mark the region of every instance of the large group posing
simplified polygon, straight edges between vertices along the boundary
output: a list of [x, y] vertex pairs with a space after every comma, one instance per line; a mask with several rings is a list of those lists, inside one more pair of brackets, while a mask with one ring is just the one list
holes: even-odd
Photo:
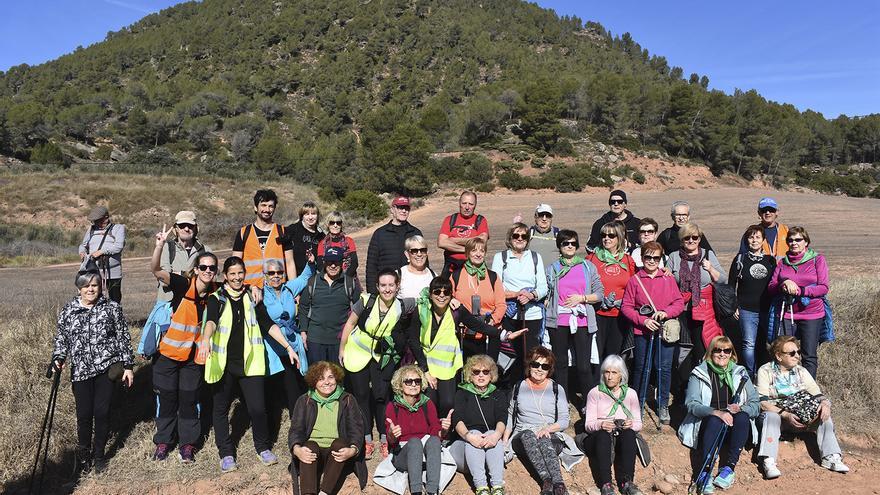
[[[171, 228], [157, 233], [150, 268], [158, 283], [157, 301], [144, 327], [137, 352], [150, 362], [156, 406], [153, 460], [163, 461], [174, 452], [181, 463], [193, 463], [203, 435], [199, 414], [210, 414], [222, 473], [236, 470], [237, 450], [230, 433], [229, 409], [237, 394], [250, 416], [255, 452], [264, 465], [275, 465], [267, 402], [283, 397], [290, 416], [288, 447], [294, 494], [326, 494], [336, 492], [351, 471], [365, 488], [368, 476], [365, 460], [382, 456], [373, 474], [374, 483], [396, 493], [440, 493], [457, 471], [468, 473], [477, 495], [503, 495], [505, 465], [517, 457], [540, 483], [540, 494], [567, 494], [562, 474], [587, 457], [602, 494], [642, 494], [634, 482], [636, 459], [645, 457], [644, 424], [669, 425], [678, 410], [677, 435], [696, 461], [691, 491], [705, 494], [732, 486], [742, 448], [755, 444], [765, 479], [779, 478], [778, 441], [781, 431], [815, 431], [823, 468], [846, 473], [831, 417], [831, 405], [816, 383], [818, 343], [832, 339], [828, 322], [828, 268], [824, 257], [812, 250], [806, 228], [778, 223], [779, 206], [772, 197], [759, 200], [758, 223], [747, 228], [729, 270], [725, 271], [685, 201], [672, 203], [670, 227], [660, 232], [657, 221], [632, 214], [625, 191], [611, 191], [608, 212], [594, 223], [584, 243], [576, 231], [554, 227], [552, 206], [538, 204], [531, 227], [517, 214], [507, 232], [505, 249], [488, 258], [489, 220], [476, 212], [477, 194], [466, 190], [459, 198], [459, 211], [442, 219], [437, 245], [444, 253], [443, 263], [429, 264], [429, 242], [409, 221], [410, 199], [399, 195], [390, 204], [391, 221], [374, 231], [367, 250], [364, 284], [359, 280], [356, 242], [345, 234], [342, 214], [333, 211], [321, 227], [319, 208], [309, 201], [299, 210], [299, 221], [285, 228], [272, 220], [279, 202], [273, 190], [259, 190], [253, 198], [255, 221], [235, 231], [231, 255], [222, 262], [200, 241], [196, 213], [180, 210]], [[109, 412], [114, 380], [131, 386], [135, 359], [120, 297], [125, 226], [112, 223], [108, 209], [99, 205], [88, 215], [92, 224], [79, 248], [84, 262], [74, 281], [79, 292], [60, 312], [53, 356], [56, 371], [69, 366], [76, 405], [78, 469], [105, 470]], [[584, 431], [573, 438], [566, 433], [571, 422], [569, 403], [580, 413]], [[210, 413], [202, 408], [203, 391], [210, 391]], [[734, 309], [723, 297], [735, 290]]]

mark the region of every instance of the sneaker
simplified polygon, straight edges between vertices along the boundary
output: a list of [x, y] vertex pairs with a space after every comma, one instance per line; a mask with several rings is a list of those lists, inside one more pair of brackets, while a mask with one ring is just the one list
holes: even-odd
[[194, 445], [190, 444], [185, 444], [179, 448], [178, 452], [178, 456], [179, 460], [182, 464], [191, 464], [195, 462], [195, 458], [194, 455], [195, 449]]
[[781, 476], [781, 473], [776, 464], [775, 458], [771, 457], [765, 457], [763, 461], [764, 478], [769, 480], [777, 478]]
[[501, 486], [495, 486], [491, 488], [491, 495], [505, 495], [505, 490], [503, 485]]
[[626, 481], [620, 488], [620, 493], [623, 495], [644, 495], [642, 491], [636, 486], [634, 482], [630, 481]]
[[554, 495], [553, 492], [553, 485], [552, 481], [548, 479], [543, 481], [542, 486], [540, 493], [540, 495]]
[[822, 459], [821, 466], [834, 472], [843, 473], [849, 472], [849, 467], [843, 463], [842, 458], [840, 454], [833, 454], [826, 456]]
[[554, 483], [553, 486], [553, 492], [552, 490], [553, 495], [568, 495], [568, 491], [564, 483], [560, 482], [561, 483]]
[[375, 444], [371, 442], [367, 442], [365, 445], [364, 454], [364, 460], [368, 460], [372, 459], [375, 448]]
[[[705, 472], [700, 474], [695, 484], [696, 493], [699, 495], [702, 494], [713, 494], [715, 490], [712, 481], [711, 475]], [[698, 490], [702, 485], [702, 491]]]
[[660, 406], [658, 409], [658, 416], [660, 424], [665, 425], [669, 425], [671, 420], [668, 406]]
[[169, 454], [170, 448], [169, 444], [164, 443], [160, 443], [156, 445], [156, 447], [153, 456], [153, 460], [162, 461], [166, 460]]
[[267, 449], [263, 451], [258, 454], [261, 462], [263, 465], [268, 466], [274, 465], [278, 463], [278, 459], [276, 455], [272, 451]]
[[388, 443], [386, 442], [381, 442], [380, 445], [380, 451], [383, 459], [388, 457], [389, 455], [389, 450]]
[[475, 491], [475, 495], [491, 495], [491, 493], [489, 487], [485, 486], [481, 487], [477, 487]]
[[732, 468], [728, 466], [723, 466], [720, 470], [718, 474], [714, 479], [714, 485], [721, 489], [727, 489], [731, 487], [735, 480], [735, 474]]
[[220, 465], [222, 473], [226, 473], [231, 472], [237, 470], [237, 465], [233, 456], [224, 456], [221, 460]]
[[616, 495], [616, 491], [611, 483], [606, 483], [601, 487], [600, 491], [601, 495]]

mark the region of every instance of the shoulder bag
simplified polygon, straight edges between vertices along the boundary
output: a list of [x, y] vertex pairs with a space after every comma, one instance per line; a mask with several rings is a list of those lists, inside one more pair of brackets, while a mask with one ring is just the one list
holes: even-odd
[[[680, 323], [677, 318], [670, 318], [661, 323], [661, 337], [664, 342], [671, 343], [679, 342], [680, 336]], [[657, 309], [652, 300], [650, 295], [641, 281], [637, 273], [634, 276], [642, 290], [645, 294], [654, 313], [656, 313]]]

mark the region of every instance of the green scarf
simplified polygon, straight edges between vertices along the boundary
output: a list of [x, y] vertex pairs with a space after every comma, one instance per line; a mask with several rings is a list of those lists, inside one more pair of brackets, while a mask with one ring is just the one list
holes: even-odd
[[479, 266], [474, 266], [469, 260], [464, 263], [464, 267], [469, 275], [476, 276], [479, 280], [483, 280], [486, 276], [487, 272], [487, 268], [485, 263], [483, 263]]
[[325, 407], [330, 408], [333, 402], [337, 401], [340, 398], [344, 391], [343, 387], [338, 384], [335, 390], [330, 396], [325, 398], [320, 395], [315, 389], [309, 389], [308, 393], [309, 397], [318, 403], [319, 407]]
[[610, 251], [604, 248], [600, 247], [595, 250], [595, 253], [598, 259], [607, 265], [611, 265], [616, 264], [620, 265], [622, 269], [627, 269], [628, 267], [627, 263], [623, 259], [625, 255], [625, 251], [621, 250], [617, 255], [612, 254]]
[[556, 280], [560, 280], [562, 278], [575, 266], [581, 263], [584, 263], [584, 258], [578, 255], [574, 255], [571, 259], [567, 259], [561, 256], [559, 259], [561, 266], [560, 270], [556, 276]]
[[628, 392], [628, 386], [624, 384], [620, 386], [620, 396], [616, 398], [604, 382], [601, 382], [598, 387], [600, 392], [604, 393], [614, 400], [614, 404], [608, 414], [609, 417], [613, 417], [620, 406], [628, 418], [632, 418], [633, 416], [631, 412], [623, 402]]
[[802, 258], [798, 261], [794, 262], [790, 260], [788, 254], [782, 259], [783, 263], [794, 268], [797, 272], [797, 267], [802, 264], [815, 258], [818, 254], [812, 249], [808, 247]]
[[732, 360], [728, 362], [726, 368], [721, 368], [713, 363], [711, 360], [706, 360], [707, 368], [713, 372], [720, 380], [722, 384], [727, 385], [731, 392], [735, 391], [733, 383], [733, 372], [735, 364]]
[[402, 394], [395, 393], [394, 398], [395, 402], [401, 405], [405, 408], [410, 412], [414, 412], [418, 411], [421, 407], [427, 403], [429, 399], [425, 394], [420, 394], [419, 398], [414, 405], [411, 405]]
[[467, 391], [477, 396], [482, 399], [486, 398], [496, 390], [496, 386], [490, 383], [485, 391], [483, 392], [478, 391], [473, 383], [469, 382], [464, 382], [457, 385], [462, 389]]

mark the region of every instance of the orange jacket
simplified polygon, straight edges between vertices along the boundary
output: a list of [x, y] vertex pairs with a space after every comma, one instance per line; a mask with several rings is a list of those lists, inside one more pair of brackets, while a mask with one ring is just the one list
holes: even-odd
[[[452, 277], [453, 287], [453, 297], [460, 301], [465, 309], [471, 312], [472, 295], [480, 295], [480, 306], [479, 311], [481, 315], [491, 313], [491, 325], [498, 326], [505, 315], [506, 307], [503, 284], [500, 275], [495, 280], [494, 288], [488, 275], [489, 270], [487, 267], [487, 276], [480, 281], [462, 268], [457, 285]], [[484, 337], [478, 333], [476, 337], [479, 341]]]

